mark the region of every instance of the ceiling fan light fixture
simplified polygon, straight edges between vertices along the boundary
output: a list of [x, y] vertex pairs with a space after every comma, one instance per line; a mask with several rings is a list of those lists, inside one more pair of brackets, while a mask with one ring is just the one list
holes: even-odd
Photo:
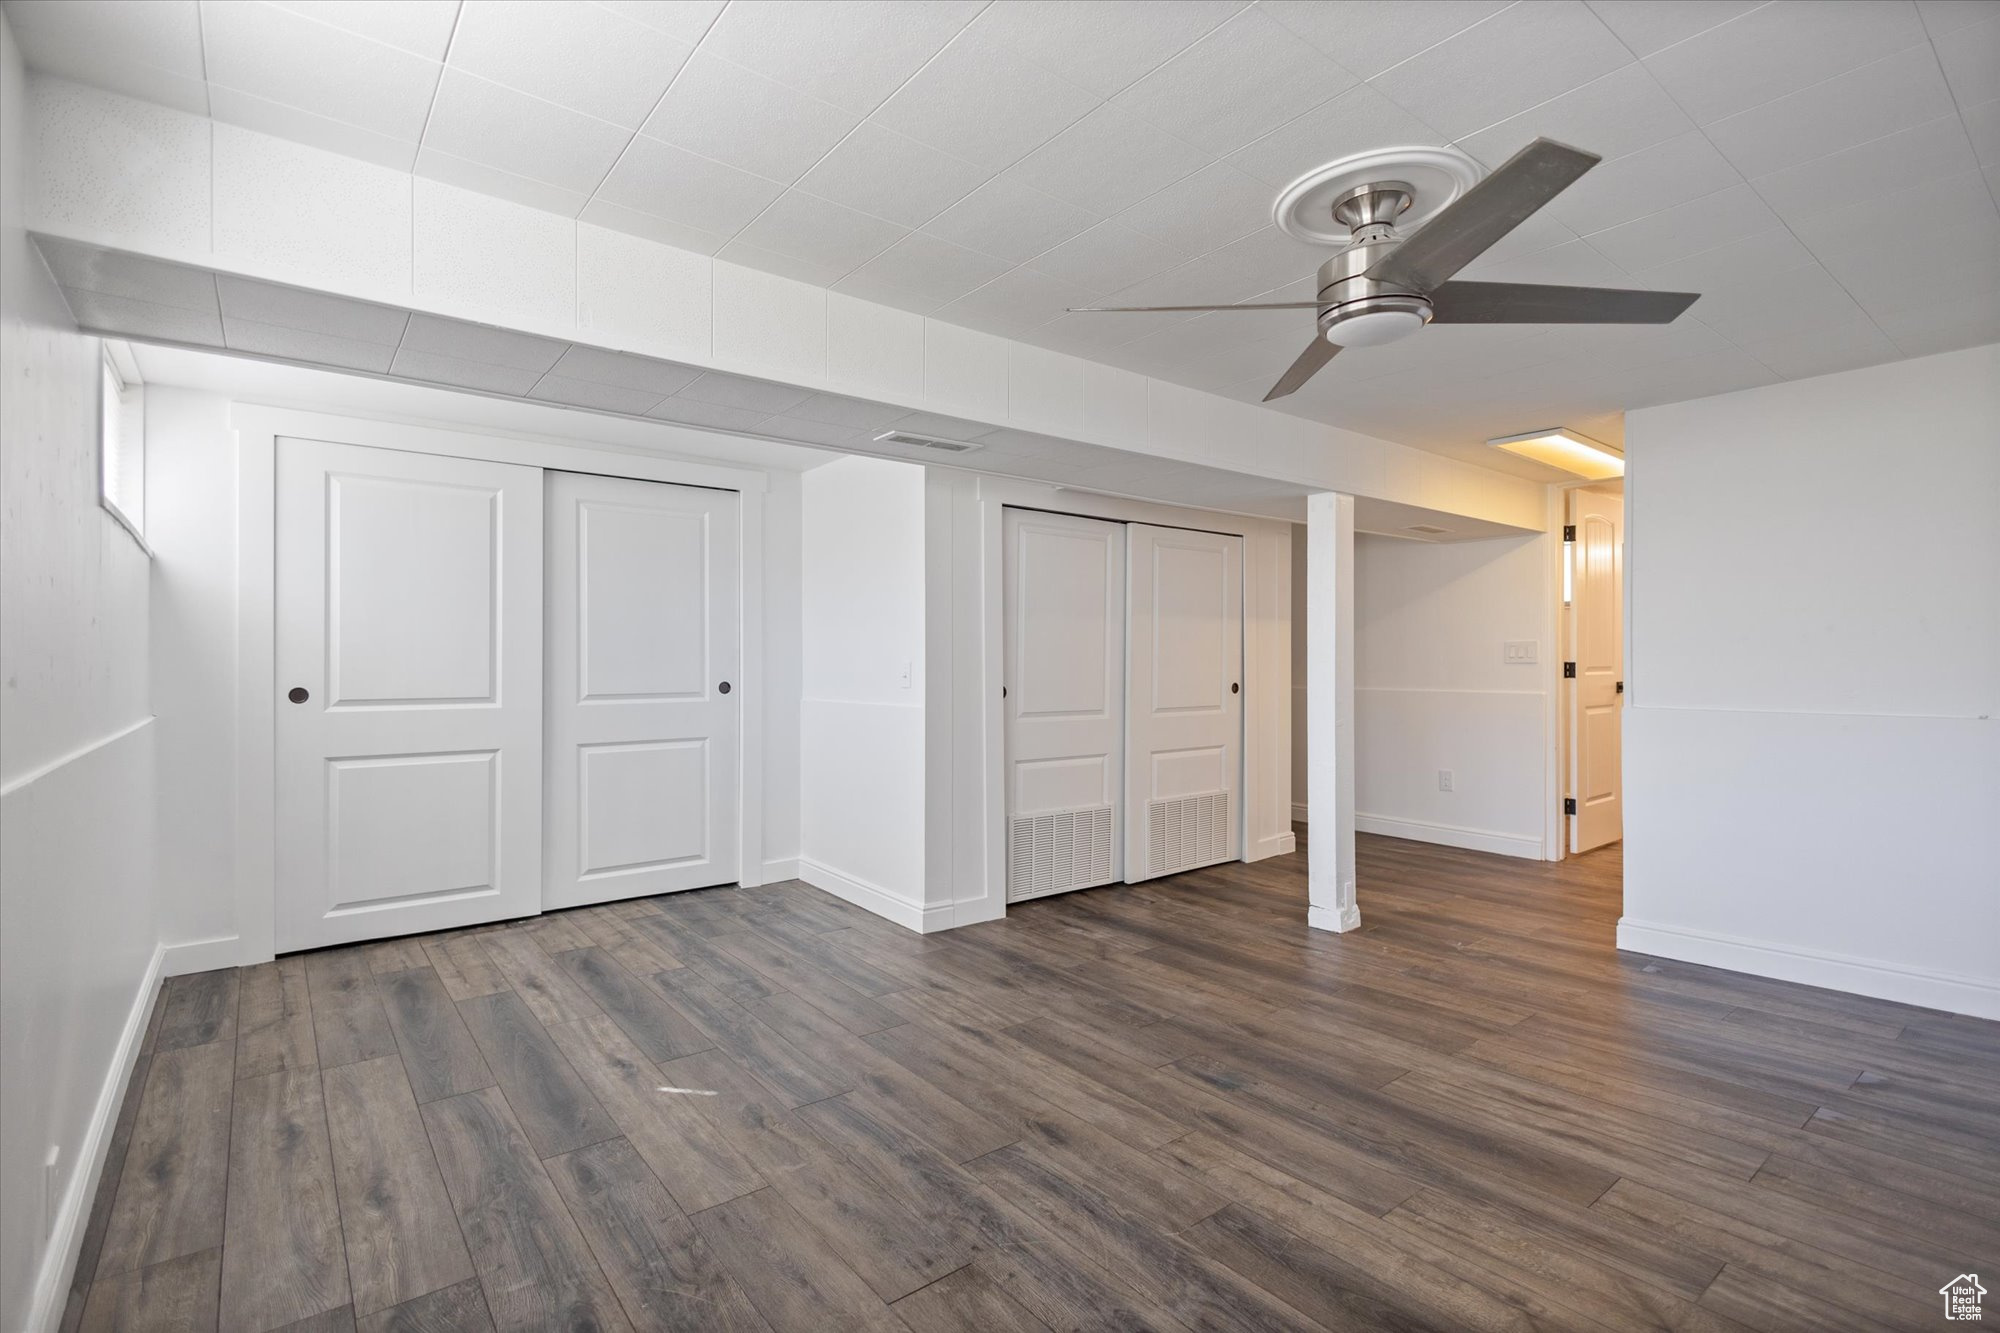
[[1422, 330], [1429, 321], [1429, 306], [1399, 305], [1386, 308], [1359, 312], [1329, 321], [1324, 335], [1328, 341], [1342, 347], [1368, 347], [1379, 346], [1406, 338]]
[[1591, 480], [1606, 480], [1624, 476], [1625, 462], [1622, 452], [1613, 446], [1589, 439], [1565, 428], [1553, 428], [1490, 439], [1488, 445]]

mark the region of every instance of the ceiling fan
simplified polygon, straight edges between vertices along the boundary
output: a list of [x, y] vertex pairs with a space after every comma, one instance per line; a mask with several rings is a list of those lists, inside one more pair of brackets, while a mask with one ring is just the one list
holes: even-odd
[[1414, 334], [1430, 323], [1517, 324], [1670, 324], [1699, 296], [1680, 292], [1453, 280], [1454, 275], [1602, 160], [1596, 155], [1541, 137], [1434, 214], [1406, 239], [1398, 234], [1395, 220], [1411, 208], [1417, 188], [1401, 180], [1372, 181], [1345, 189], [1330, 200], [1333, 218], [1350, 232], [1345, 247], [1320, 266], [1318, 300], [1254, 304], [1071, 308], [1079, 313], [1316, 309], [1319, 334], [1265, 396], [1264, 402], [1294, 393], [1344, 348], [1381, 345]]

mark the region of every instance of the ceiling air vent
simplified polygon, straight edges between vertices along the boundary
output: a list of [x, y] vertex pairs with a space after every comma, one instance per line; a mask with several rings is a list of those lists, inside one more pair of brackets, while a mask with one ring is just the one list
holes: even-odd
[[978, 444], [921, 436], [892, 430], [884, 432], [873, 437], [876, 442], [892, 443], [917, 448], [950, 453], [961, 453], [978, 449]]
[[1450, 530], [1446, 528], [1427, 524], [1414, 524], [1406, 526], [1405, 530], [1410, 532], [1427, 535], [1446, 535]]

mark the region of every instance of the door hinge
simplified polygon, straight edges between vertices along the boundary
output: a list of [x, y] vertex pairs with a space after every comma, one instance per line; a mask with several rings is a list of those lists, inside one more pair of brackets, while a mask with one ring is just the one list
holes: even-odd
[[1577, 810], [1576, 802], [1574, 798], [1565, 798], [1563, 804], [1563, 813], [1567, 816], [1572, 816], [1576, 814]]
[[1563, 541], [1566, 543], [1572, 543], [1576, 541], [1576, 528], [1574, 524], [1567, 524], [1563, 526]]
[[1576, 663], [1573, 661], [1565, 661], [1563, 664], [1563, 679], [1574, 679], [1576, 676]]

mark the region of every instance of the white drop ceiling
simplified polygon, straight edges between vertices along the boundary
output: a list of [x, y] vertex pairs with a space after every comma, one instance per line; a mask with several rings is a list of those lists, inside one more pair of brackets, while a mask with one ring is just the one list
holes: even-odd
[[[1466, 272], [1476, 278], [1696, 290], [1705, 298], [1668, 328], [1436, 327], [1405, 343], [1343, 355], [1281, 410], [1498, 467], [1485, 438], [1556, 424], [1617, 440], [1624, 409], [2000, 340], [2000, 5], [1990, 0], [1163, 0], [817, 0], [653, 0], [649, 3], [4, 0], [27, 60], [41, 70], [1245, 401], [1258, 399], [1310, 335], [1307, 312], [1069, 316], [1064, 306], [1309, 298], [1320, 251], [1283, 237], [1270, 222], [1273, 195], [1302, 171], [1349, 152], [1395, 144], [1456, 144], [1490, 167], [1539, 134], [1601, 152], [1605, 162]], [[534, 391], [634, 404], [657, 388], [581, 365], [533, 367]], [[717, 414], [765, 409], [675, 389], [663, 392]], [[392, 353], [408, 365], [443, 354], [405, 337]], [[222, 306], [246, 338], [265, 320]]]

